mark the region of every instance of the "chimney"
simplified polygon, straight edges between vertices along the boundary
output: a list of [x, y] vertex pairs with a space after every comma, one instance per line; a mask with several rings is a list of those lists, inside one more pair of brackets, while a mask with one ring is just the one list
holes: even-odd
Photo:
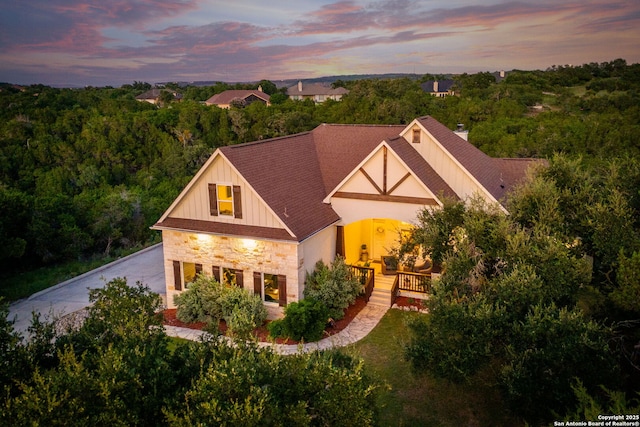
[[466, 130], [464, 130], [464, 124], [460, 123], [457, 124], [457, 128], [454, 132], [456, 135], [460, 137], [466, 141], [468, 141], [468, 131]]
[[263, 89], [261, 85], [259, 85], [257, 89], [259, 92], [263, 92]]
[[439, 88], [439, 86], [438, 81], [434, 81], [433, 86], [433, 92], [437, 93]]
[[302, 90], [302, 83], [300, 80], [298, 83], [298, 91], [301, 92]]

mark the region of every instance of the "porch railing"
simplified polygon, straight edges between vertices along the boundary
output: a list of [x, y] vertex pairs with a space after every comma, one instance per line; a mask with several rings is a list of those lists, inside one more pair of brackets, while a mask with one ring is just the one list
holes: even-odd
[[431, 288], [431, 275], [429, 274], [406, 272], [397, 272], [398, 291], [408, 291], [422, 293], [429, 293]]
[[373, 291], [374, 285], [374, 281], [375, 271], [373, 268], [356, 266], [351, 265], [350, 268], [351, 274], [360, 282], [363, 287], [366, 302], [369, 302], [370, 297]]
[[399, 276], [397, 275], [396, 274], [395, 278], [391, 291], [391, 308], [394, 305], [399, 295], [400, 290], [399, 289]]

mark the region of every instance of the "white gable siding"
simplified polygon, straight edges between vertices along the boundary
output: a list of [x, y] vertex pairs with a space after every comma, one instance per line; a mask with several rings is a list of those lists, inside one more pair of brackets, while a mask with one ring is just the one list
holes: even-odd
[[[476, 183], [470, 176], [435, 140], [428, 132], [421, 130], [420, 143], [411, 143], [411, 146], [418, 151], [434, 170], [450, 187], [462, 200], [466, 200], [476, 193], [482, 194], [489, 199], [490, 197], [483, 188]], [[412, 132], [409, 128], [403, 135], [407, 141], [411, 142], [412, 136]]]
[[[275, 228], [284, 228], [278, 218], [270, 212], [268, 208], [235, 172], [224, 158], [218, 156], [195, 184], [169, 215], [172, 217], [241, 224]], [[242, 207], [242, 219], [236, 219], [232, 217], [223, 215], [215, 216], [210, 215], [208, 183], [239, 185], [241, 189]]]

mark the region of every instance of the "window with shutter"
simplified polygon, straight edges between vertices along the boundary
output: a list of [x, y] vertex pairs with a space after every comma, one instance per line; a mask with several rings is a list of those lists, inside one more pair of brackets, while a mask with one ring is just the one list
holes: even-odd
[[237, 185], [221, 184], [216, 184], [210, 183], [208, 185], [209, 199], [210, 215], [215, 216], [223, 215], [224, 216], [231, 216], [235, 218], [242, 219], [242, 210], [241, 187]]
[[220, 283], [221, 283], [220, 276], [220, 267], [218, 266], [212, 266], [212, 274], [216, 281]]

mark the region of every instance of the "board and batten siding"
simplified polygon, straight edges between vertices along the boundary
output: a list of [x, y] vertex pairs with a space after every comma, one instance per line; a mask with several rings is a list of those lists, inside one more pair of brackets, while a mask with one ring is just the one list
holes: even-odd
[[[466, 200], [471, 197], [476, 193], [480, 193], [486, 197], [490, 198], [486, 191], [473, 180], [466, 171], [462, 169], [451, 157], [449, 153], [445, 152], [429, 133], [421, 131], [420, 143], [412, 143], [411, 146], [418, 151], [434, 170], [462, 200]], [[412, 132], [410, 131], [402, 135], [411, 143]]]
[[[218, 157], [201, 176], [189, 192], [173, 210], [171, 216], [177, 218], [182, 218], [221, 222], [226, 222], [247, 225], [275, 228], [284, 228], [278, 218], [273, 215], [268, 208], [234, 171], [224, 158]], [[224, 215], [212, 216], [210, 211], [209, 184], [220, 184], [235, 185], [240, 186], [242, 210], [242, 219]]]

